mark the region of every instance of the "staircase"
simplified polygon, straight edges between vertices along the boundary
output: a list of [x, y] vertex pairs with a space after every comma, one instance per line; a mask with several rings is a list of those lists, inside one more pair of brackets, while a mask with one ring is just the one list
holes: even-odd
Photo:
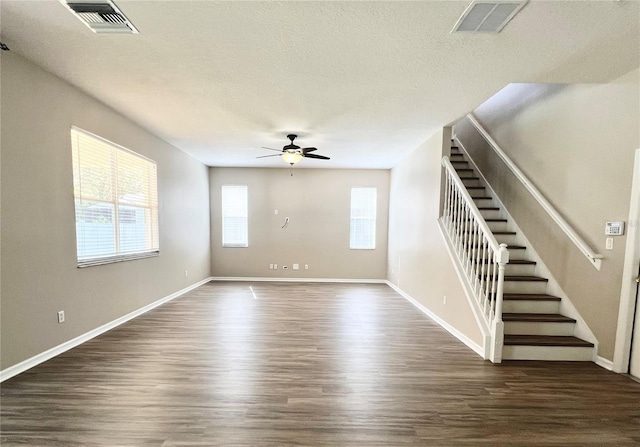
[[594, 344], [574, 336], [576, 320], [559, 313], [561, 298], [547, 294], [548, 282], [547, 278], [536, 275], [537, 263], [528, 256], [527, 247], [522, 244], [522, 238], [508, 221], [506, 213], [501, 210], [496, 199], [490, 196], [463, 153], [455, 145], [451, 149], [450, 161], [498, 242], [507, 244], [510, 258], [505, 270], [502, 319], [504, 323], [504, 342], [502, 353], [502, 360], [558, 360], [593, 361]]

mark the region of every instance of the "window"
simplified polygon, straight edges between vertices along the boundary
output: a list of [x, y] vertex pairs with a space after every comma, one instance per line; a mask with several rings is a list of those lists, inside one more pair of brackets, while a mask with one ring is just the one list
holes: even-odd
[[248, 247], [248, 224], [247, 185], [222, 185], [222, 243], [223, 247]]
[[351, 195], [350, 228], [350, 249], [375, 249], [376, 229], [376, 211], [377, 189], [369, 187], [370, 188], [352, 188]]
[[71, 131], [78, 267], [83, 267], [159, 255], [157, 179], [157, 168], [154, 162], [106, 140], [74, 127]]

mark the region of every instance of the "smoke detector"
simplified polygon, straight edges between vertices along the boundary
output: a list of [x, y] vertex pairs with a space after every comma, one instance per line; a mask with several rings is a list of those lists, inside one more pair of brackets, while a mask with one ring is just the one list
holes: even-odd
[[487, 1], [479, 0], [471, 3], [463, 13], [451, 32], [492, 33], [499, 33], [514, 16], [524, 7], [528, 0], [501, 0]]
[[79, 19], [95, 33], [117, 33], [138, 34], [139, 32], [129, 20], [112, 1], [108, 0], [61, 0]]

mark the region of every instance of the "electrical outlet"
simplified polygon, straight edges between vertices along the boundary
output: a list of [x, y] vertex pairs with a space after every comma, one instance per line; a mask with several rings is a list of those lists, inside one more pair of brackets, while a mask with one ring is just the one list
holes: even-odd
[[269, 269], [272, 270], [274, 269], [274, 264], [273, 263], [269, 265]]
[[292, 267], [293, 269], [294, 270], [298, 270], [299, 268], [299, 264], [295, 263], [295, 265], [294, 263]]
[[188, 272], [186, 269], [184, 272], [184, 276], [187, 277], [188, 277]]
[[273, 264], [273, 269], [276, 270], [278, 269], [278, 265], [277, 264]]
[[65, 312], [63, 311], [58, 311], [57, 313], [58, 323], [64, 323], [65, 321]]
[[307, 264], [304, 265], [305, 270], [308, 270], [309, 269], [309, 265]]
[[443, 305], [446, 305], [447, 303], [447, 298], [445, 295], [443, 298]]

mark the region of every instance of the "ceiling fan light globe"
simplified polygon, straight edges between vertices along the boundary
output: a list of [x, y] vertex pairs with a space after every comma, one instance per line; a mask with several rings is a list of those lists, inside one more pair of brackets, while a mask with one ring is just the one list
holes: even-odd
[[284, 152], [282, 155], [283, 160], [287, 163], [291, 165], [293, 165], [300, 161], [303, 158], [301, 154], [294, 152]]

